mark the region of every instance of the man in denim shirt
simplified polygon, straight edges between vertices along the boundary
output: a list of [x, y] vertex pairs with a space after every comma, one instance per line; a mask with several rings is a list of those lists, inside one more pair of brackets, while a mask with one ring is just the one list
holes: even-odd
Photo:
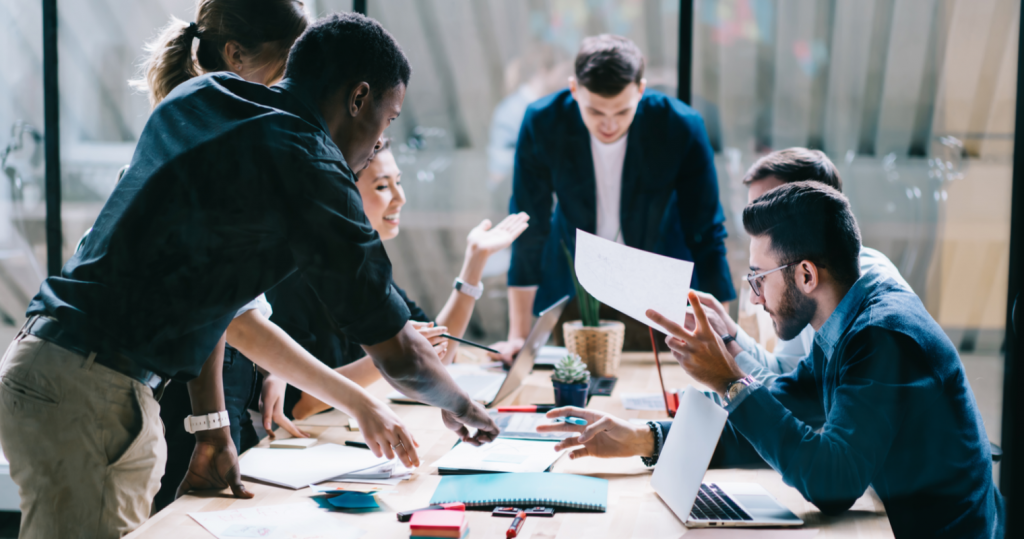
[[[780, 338], [791, 339], [809, 324], [817, 330], [811, 355], [799, 363], [795, 371], [763, 386], [738, 367], [695, 295], [690, 293], [698, 324], [692, 332], [650, 310], [647, 316], [673, 333], [667, 340], [677, 360], [695, 380], [714, 390], [726, 403], [729, 416], [711, 465], [729, 467], [766, 461], [791, 485], [826, 514], [845, 512], [871, 486], [883, 501], [896, 537], [999, 537], [1002, 531], [1003, 501], [993, 483], [989, 446], [980, 414], [955, 348], [913, 293], [876, 268], [861, 274], [858, 261], [860, 233], [847, 201], [838, 191], [815, 182], [795, 182], [770, 191], [744, 209], [744, 227], [751, 237], [749, 280], [756, 303], [763, 304], [774, 320]], [[640, 455], [656, 461], [660, 448], [658, 443], [672, 422], [635, 426], [598, 413], [559, 408], [548, 415], [581, 415], [590, 425], [555, 448], [583, 445], [572, 457]]]

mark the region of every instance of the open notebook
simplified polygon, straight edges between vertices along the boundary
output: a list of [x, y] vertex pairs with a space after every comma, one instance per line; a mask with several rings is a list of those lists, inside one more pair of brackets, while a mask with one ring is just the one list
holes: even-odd
[[467, 508], [488, 509], [499, 506], [545, 506], [563, 510], [604, 512], [607, 508], [608, 480], [573, 474], [547, 473], [502, 473], [498, 474], [444, 476], [430, 501], [430, 505], [463, 502]]

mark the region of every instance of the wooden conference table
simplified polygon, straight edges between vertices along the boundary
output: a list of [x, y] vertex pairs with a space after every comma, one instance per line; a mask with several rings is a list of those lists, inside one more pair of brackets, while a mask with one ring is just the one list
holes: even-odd
[[[624, 459], [604, 459], [586, 458], [571, 462], [565, 455], [554, 465], [554, 472], [586, 474], [610, 480], [607, 513], [558, 513], [552, 518], [528, 518], [519, 536], [526, 539], [560, 538], [677, 538], [687, 531], [650, 486], [651, 473], [636, 457]], [[391, 405], [413, 432], [420, 446], [421, 467], [412, 478], [399, 484], [393, 493], [380, 496], [383, 511], [359, 514], [335, 513], [337, 518], [366, 531], [365, 538], [409, 538], [409, 525], [396, 521], [395, 512], [426, 506], [441, 478], [431, 464], [447, 452], [456, 441], [455, 435], [443, 426], [438, 409], [425, 405]], [[771, 469], [708, 470], [705, 481], [758, 482], [806, 522], [805, 527], [818, 529], [817, 538], [893, 537], [883, 505], [871, 489], [848, 511], [832, 518], [821, 513], [794, 489], [785, 485], [780, 475]], [[314, 506], [309, 488], [297, 491], [246, 481], [247, 488], [257, 495], [252, 500], [231, 499], [229, 491], [181, 497], [127, 537], [134, 539], [207, 539], [214, 537], [189, 517], [188, 513], [307, 502]], [[651, 353], [625, 353], [618, 375], [619, 379], [612, 397], [592, 397], [590, 407], [625, 418], [664, 419], [665, 412], [624, 410], [619, 396], [623, 393], [654, 393], [660, 391], [657, 374]], [[323, 441], [343, 444], [345, 440], [362, 440], [360, 433], [348, 431], [348, 417], [337, 410], [299, 422], [303, 429]], [[529, 376], [522, 387], [500, 404], [553, 403], [550, 370], [537, 370]], [[510, 520], [491, 517], [489, 512], [469, 512], [471, 538], [504, 537]], [[661, 358], [667, 387], [683, 388], [695, 382], [674, 362]], [[382, 381], [370, 387], [372, 394], [383, 398], [391, 389]], [[723, 532], [727, 530], [707, 530], [701, 536]], [[264, 439], [259, 446], [269, 445]]]

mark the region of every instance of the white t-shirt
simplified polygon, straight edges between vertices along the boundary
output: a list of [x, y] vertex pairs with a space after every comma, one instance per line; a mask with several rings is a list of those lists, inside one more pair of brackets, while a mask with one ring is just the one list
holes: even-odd
[[591, 135], [591, 150], [594, 163], [596, 194], [596, 235], [600, 237], [620, 243], [624, 243], [620, 228], [620, 206], [623, 168], [626, 151], [628, 134], [609, 144], [603, 143]]

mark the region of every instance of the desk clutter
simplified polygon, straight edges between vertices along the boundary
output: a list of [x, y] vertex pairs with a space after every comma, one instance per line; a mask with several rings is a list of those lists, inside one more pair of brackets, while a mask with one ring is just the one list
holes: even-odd
[[248, 451], [238, 460], [243, 477], [297, 490], [312, 484], [317, 484], [328, 481], [341, 481], [393, 485], [412, 476], [411, 472], [398, 461], [375, 456], [367, 449], [324, 443], [308, 449], [298, 450], [255, 448]]

